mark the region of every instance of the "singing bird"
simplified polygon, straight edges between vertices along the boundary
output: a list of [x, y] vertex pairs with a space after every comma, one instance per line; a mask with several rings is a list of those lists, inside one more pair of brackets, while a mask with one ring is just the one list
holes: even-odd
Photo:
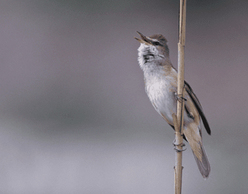
[[[174, 127], [172, 114], [177, 114], [177, 102], [178, 98], [177, 91], [177, 78], [178, 74], [177, 71], [172, 64], [169, 57], [169, 51], [166, 38], [160, 34], [153, 35], [149, 37], [137, 32], [140, 36], [140, 38], [134, 38], [140, 42], [140, 46], [138, 49], [138, 62], [144, 74], [145, 88], [147, 94], [154, 108], [173, 129]], [[209, 136], [211, 133], [210, 127], [204, 114], [200, 103], [189, 84], [185, 80], [184, 89], [184, 119], [183, 132], [184, 138], [188, 141], [201, 174], [205, 178], [209, 177], [210, 169], [210, 165], [202, 143], [202, 134], [201, 129], [203, 124]]]

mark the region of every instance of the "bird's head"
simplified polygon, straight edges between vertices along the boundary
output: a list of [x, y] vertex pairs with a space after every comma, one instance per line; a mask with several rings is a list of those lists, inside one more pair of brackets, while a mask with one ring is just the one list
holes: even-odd
[[147, 63], [151, 63], [159, 65], [164, 65], [164, 62], [169, 61], [169, 50], [167, 45], [167, 41], [164, 37], [163, 35], [159, 34], [153, 35], [149, 37], [148, 36], [144, 36], [142, 33], [138, 32], [137, 32], [140, 36], [140, 38], [134, 38], [137, 40], [141, 43], [139, 48], [138, 49], [138, 53], [139, 57], [138, 59], [141, 67]]

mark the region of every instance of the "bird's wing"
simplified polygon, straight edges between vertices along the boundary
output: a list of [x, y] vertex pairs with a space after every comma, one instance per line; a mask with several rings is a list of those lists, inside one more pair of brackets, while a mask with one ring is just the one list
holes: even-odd
[[200, 116], [203, 122], [204, 126], [206, 130], [209, 135], [211, 134], [211, 130], [209, 126], [208, 122], [203, 112], [202, 107], [198, 99], [194, 93], [192, 89], [189, 84], [185, 81], [184, 84], [185, 82], [185, 89], [187, 93], [190, 97]]

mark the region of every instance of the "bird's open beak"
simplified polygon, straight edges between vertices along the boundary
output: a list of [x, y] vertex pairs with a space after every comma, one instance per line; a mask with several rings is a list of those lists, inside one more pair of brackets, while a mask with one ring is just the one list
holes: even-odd
[[141, 33], [137, 31], [138, 34], [140, 35], [141, 39], [135, 37], [135, 39], [139, 41], [140, 43], [147, 44], [147, 45], [151, 44], [151, 41], [145, 36]]

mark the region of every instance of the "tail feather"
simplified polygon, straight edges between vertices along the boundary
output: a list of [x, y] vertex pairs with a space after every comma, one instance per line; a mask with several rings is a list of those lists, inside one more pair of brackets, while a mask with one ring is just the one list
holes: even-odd
[[201, 146], [202, 156], [202, 160], [199, 160], [194, 153], [193, 151], [193, 154], [195, 159], [198, 166], [200, 172], [205, 179], [208, 178], [210, 171], [210, 164], [207, 157], [206, 153], [202, 145]]

